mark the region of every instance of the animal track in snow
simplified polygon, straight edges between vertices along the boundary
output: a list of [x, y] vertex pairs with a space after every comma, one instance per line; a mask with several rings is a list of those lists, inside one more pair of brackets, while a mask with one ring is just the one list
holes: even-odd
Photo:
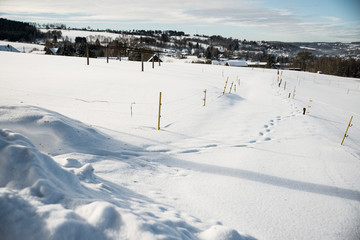
[[189, 149], [191, 150], [186, 150], [179, 153], [196, 153], [200, 151], [196, 149]]
[[217, 144], [210, 144], [203, 147], [204, 148], [210, 148], [217, 147]]
[[[249, 141], [248, 142], [248, 143], [253, 144], [257, 144], [263, 142], [267, 142], [273, 140], [271, 137], [267, 136], [269, 133], [273, 131], [273, 129], [282, 118], [281, 116], [276, 116], [276, 118], [275, 119], [271, 119], [270, 118], [269, 123], [263, 125], [263, 129], [258, 132], [258, 137]], [[248, 147], [248, 145], [246, 144], [239, 144], [237, 145], [232, 146], [234, 147]]]
[[243, 147], [247, 147], [247, 145], [245, 144], [239, 144], [241, 145], [236, 145], [233, 147], [239, 147], [237, 148]]
[[281, 116], [278, 116], [274, 119], [270, 119], [268, 124], [264, 124], [263, 126], [263, 130], [259, 132], [260, 139], [250, 141], [249, 143], [258, 143], [264, 141], [268, 141], [272, 140], [272, 138], [267, 136], [270, 132], [272, 132], [274, 125], [275, 127], [280, 120], [281, 120]]

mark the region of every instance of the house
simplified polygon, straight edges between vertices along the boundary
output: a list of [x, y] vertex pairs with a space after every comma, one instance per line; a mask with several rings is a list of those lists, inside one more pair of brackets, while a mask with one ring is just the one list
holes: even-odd
[[160, 60], [158, 54], [154, 54], [154, 55], [150, 57], [147, 61], [148, 62], [152, 62], [154, 59], [154, 62], [159, 62], [157, 61], [163, 62], [160, 57]]
[[58, 48], [49, 48], [51, 56], [52, 55], [57, 55]]
[[15, 52], [21, 52], [12, 46], [8, 44], [9, 45], [0, 45], [0, 51]]
[[267, 62], [254, 62], [248, 61], [247, 63], [249, 67], [260, 67], [265, 68], [267, 64]]
[[189, 55], [189, 50], [188, 49], [184, 49], [181, 51], [183, 55]]
[[226, 61], [225, 65], [228, 66], [242, 67], [246, 67], [248, 66], [247, 62], [243, 59], [240, 59], [236, 60], [230, 60]]
[[191, 50], [191, 54], [194, 55], [199, 53], [200, 52], [198, 48], [192, 48]]
[[181, 51], [177, 49], [176, 49], [174, 57], [180, 59], [186, 58], [184, 54], [181, 52], [183, 51]]
[[213, 60], [211, 63], [214, 65], [222, 65], [229, 66], [242, 67], [246, 67], [248, 66], [247, 62], [243, 59], [238, 59], [230, 60], [222, 58], [218, 60]]

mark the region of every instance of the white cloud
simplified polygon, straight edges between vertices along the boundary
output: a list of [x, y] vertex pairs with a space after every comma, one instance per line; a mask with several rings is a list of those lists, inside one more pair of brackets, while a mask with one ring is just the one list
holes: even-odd
[[338, 36], [337, 32], [341, 32], [345, 36], [355, 36], [360, 37], [358, 32], [351, 28], [343, 26], [341, 19], [330, 16], [322, 16], [329, 22], [310, 22], [308, 18], [303, 17], [305, 13], [294, 12], [284, 8], [264, 8], [261, 2], [241, 0], [184, 0], [180, 1], [158, 0], [63, 0], [35, 0], [31, 2], [27, 0], [0, 0], [0, 12], [2, 12], [4, 17], [9, 16], [17, 16], [28, 19], [35, 22], [87, 23], [100, 22], [117, 22], [138, 23], [163, 25], [174, 24], [187, 24], [195, 27], [202, 26], [215, 29], [224, 26], [238, 27], [248, 29], [254, 29], [259, 32], [266, 31], [270, 31], [277, 35], [285, 35], [289, 36], [293, 35], [293, 38], [301, 38], [307, 34], [311, 37], [318, 36], [324, 38], [328, 38]]
[[340, 18], [329, 16], [323, 16], [322, 18], [335, 22], [337, 22], [341, 20]]

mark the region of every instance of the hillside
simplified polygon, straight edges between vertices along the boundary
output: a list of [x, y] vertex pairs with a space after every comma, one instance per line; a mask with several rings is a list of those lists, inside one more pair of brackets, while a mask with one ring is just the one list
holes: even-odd
[[[294, 42], [290, 43], [284, 42], [254, 41], [242, 40], [224, 37], [219, 35], [205, 36], [187, 34], [181, 31], [169, 30], [165, 31], [157, 30], [113, 30], [71, 29], [62, 24], [46, 24], [40, 25], [18, 22], [5, 19], [1, 19], [0, 24], [4, 26], [0, 33], [0, 39], [14, 41], [36, 42], [42, 44], [44, 49], [34, 50], [34, 53], [84, 57], [88, 47], [90, 57], [103, 57], [108, 56], [116, 58], [125, 57], [132, 61], [140, 61], [141, 57], [139, 52], [148, 51], [145, 61], [149, 59], [155, 51], [176, 58], [186, 58], [190, 56], [201, 58], [198, 62], [209, 63], [213, 60], [237, 60], [241, 59], [251, 62], [251, 66], [265, 66], [269, 68], [294, 69], [311, 72], [321, 72], [327, 74], [348, 77], [360, 78], [360, 45], [356, 42], [351, 43], [327, 42]], [[20, 51], [27, 51], [23, 49], [16, 49]], [[14, 33], [18, 37], [13, 37]]]
[[27, 42], [34, 41], [37, 39], [44, 37], [44, 34], [43, 34], [34, 26], [27, 23], [9, 20], [8, 19], [0, 18], [0, 40], [19, 41], [23, 41]]
[[[147, 62], [143, 73], [139, 62], [90, 59], [89, 67], [84, 58], [0, 52], [0, 63], [2, 67], [0, 95], [0, 220], [0, 236], [4, 239], [210, 239], [236, 240], [241, 239], [358, 239], [360, 235], [360, 148], [360, 83], [357, 79], [285, 70], [278, 73], [275, 69], [241, 68], [209, 65], [187, 64], [180, 60], [166, 61], [154, 68]], [[352, 115], [353, 121], [343, 145], [339, 144]], [[162, 95], [160, 130], [157, 130], [160, 91]], [[308, 107], [309, 113], [303, 116], [303, 109]], [[206, 106], [203, 99], [206, 88]]]

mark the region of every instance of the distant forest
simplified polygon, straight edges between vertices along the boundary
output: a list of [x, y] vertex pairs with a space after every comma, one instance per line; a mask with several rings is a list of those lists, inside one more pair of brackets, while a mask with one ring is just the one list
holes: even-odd
[[356, 60], [351, 58], [349, 59], [344, 59], [337, 57], [338, 58], [332, 57], [314, 57], [311, 53], [307, 52], [299, 52], [296, 56], [292, 58], [291, 63], [293, 67], [302, 69], [303, 71], [314, 72], [320, 71], [325, 74], [348, 77], [360, 78], [360, 60]]
[[26, 23], [22, 22], [14, 21], [6, 19], [0, 18], [0, 40], [6, 40], [14, 42], [18, 41], [19, 42], [35, 42], [42, 39], [53, 39], [55, 35], [59, 36], [59, 33], [61, 37], [61, 32], [59, 31], [50, 31], [46, 33], [42, 33], [42, 32], [38, 30], [35, 24]]
[[44, 36], [35, 26], [28, 24], [30, 23], [25, 23], [21, 22], [8, 20], [6, 19], [0, 18], [0, 40], [18, 41], [29, 42], [35, 41], [36, 39], [43, 38]]

